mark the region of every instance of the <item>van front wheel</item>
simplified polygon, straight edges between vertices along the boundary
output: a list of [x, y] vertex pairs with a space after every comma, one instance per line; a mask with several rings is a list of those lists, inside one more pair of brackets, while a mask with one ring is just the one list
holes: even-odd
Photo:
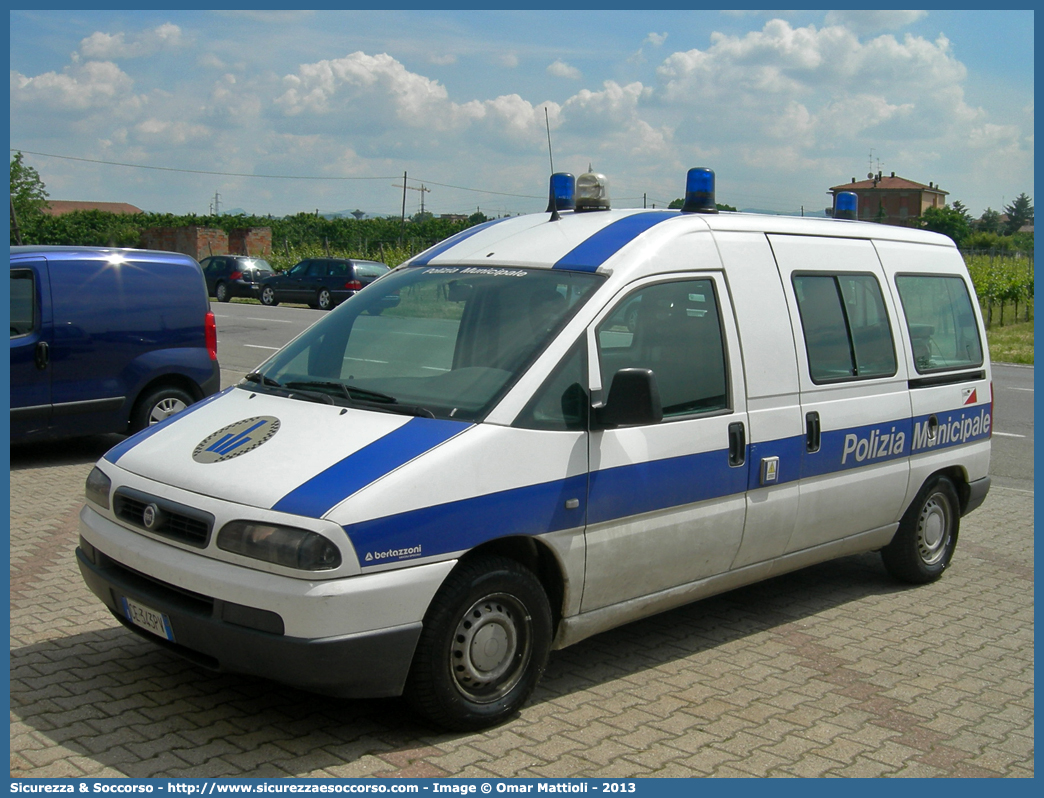
[[194, 399], [185, 391], [172, 386], [167, 386], [156, 389], [139, 401], [132, 415], [131, 422], [131, 432], [137, 432], [162, 421], [168, 417], [180, 412], [193, 403]]
[[460, 731], [471, 731], [496, 725], [516, 713], [533, 691], [546, 665], [552, 634], [551, 610], [545, 592], [535, 575], [512, 559], [500, 557], [480, 557], [461, 563], [447, 578], [429, 607], [404, 692], [414, 709], [440, 727]]
[[938, 476], [926, 483], [903, 517], [893, 541], [881, 551], [883, 563], [891, 575], [899, 580], [915, 584], [923, 584], [937, 580], [948, 566], [955, 550], [959, 530], [960, 506], [956, 490], [949, 478]]

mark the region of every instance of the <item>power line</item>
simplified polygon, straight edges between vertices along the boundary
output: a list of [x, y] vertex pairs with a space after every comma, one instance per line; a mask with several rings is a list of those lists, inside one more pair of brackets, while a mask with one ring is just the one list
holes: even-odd
[[[249, 173], [237, 173], [207, 170], [199, 170], [126, 163], [37, 152], [12, 147], [9, 151], [38, 156], [105, 165], [179, 173], [266, 179], [330, 181], [375, 180], [396, 180], [398, 176], [359, 177], [341, 176], [310, 176], [276, 175]], [[424, 180], [422, 183], [448, 188], [477, 193], [533, 199], [542, 199], [541, 196], [478, 189]], [[414, 178], [415, 182], [421, 182], [419, 178]]]

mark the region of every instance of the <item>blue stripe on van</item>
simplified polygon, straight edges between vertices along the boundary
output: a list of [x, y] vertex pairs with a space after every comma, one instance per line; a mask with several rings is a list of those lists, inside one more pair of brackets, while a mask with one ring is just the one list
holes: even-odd
[[470, 427], [471, 423], [417, 417], [331, 466], [278, 500], [272, 510], [319, 518], [346, 498], [392, 471], [448, 440]]
[[[728, 451], [723, 450], [620, 467], [591, 473], [589, 500], [586, 474], [428, 507], [344, 526], [363, 567], [460, 551], [489, 540], [511, 536], [533, 536], [697, 502], [743, 492], [746, 486], [746, 468], [728, 468]], [[566, 501], [577, 498], [579, 506], [572, 510], [565, 509]]]
[[451, 248], [479, 232], [505, 220], [510, 217], [492, 220], [467, 229], [448, 238], [409, 262], [408, 266], [419, 266], [428, 265], [432, 259], [444, 253]]
[[232, 386], [223, 390], [189, 406], [184, 410], [134, 434], [112, 448], [104, 454], [103, 459], [115, 464], [124, 455], [140, 443], [162, 430], [170, 424], [199, 409], [234, 389]]
[[680, 217], [678, 211], [654, 211], [630, 215], [610, 224], [580, 244], [556, 262], [553, 268], [593, 272], [618, 251], [648, 229], [664, 221]]
[[[363, 567], [465, 550], [490, 539], [519, 535], [533, 536], [564, 529], [581, 528], [585, 523], [585, 499], [587, 475], [582, 475], [447, 503], [344, 526]], [[576, 509], [566, 510], [566, 501], [577, 498], [580, 504]]]
[[[728, 451], [720, 450], [591, 472], [588, 487], [586, 474], [414, 510], [344, 526], [363, 567], [462, 551], [489, 540], [510, 536], [534, 536], [740, 494], [766, 486], [760, 486], [760, 458], [774, 456], [780, 457], [779, 484], [904, 458], [929, 450], [972, 443], [989, 437], [992, 406], [987, 404], [937, 414], [939, 428], [935, 439], [927, 438], [928, 415], [855, 428], [824, 432], [819, 453], [806, 454], [804, 435], [751, 444], [747, 448], [747, 467], [728, 468]], [[579, 499], [576, 510], [564, 509], [568, 499]]]
[[598, 523], [740, 493], [746, 489], [747, 468], [743, 466], [733, 468], [728, 465], [728, 449], [712, 451], [612, 468], [591, 472], [588, 523]]

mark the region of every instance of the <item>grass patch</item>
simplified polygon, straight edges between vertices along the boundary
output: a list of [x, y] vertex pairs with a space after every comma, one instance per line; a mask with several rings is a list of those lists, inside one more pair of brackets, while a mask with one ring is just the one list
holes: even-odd
[[991, 360], [997, 362], [1024, 364], [1034, 365], [1034, 322], [1031, 318], [1030, 322], [1009, 323], [1002, 327], [995, 324], [987, 331], [987, 337]]

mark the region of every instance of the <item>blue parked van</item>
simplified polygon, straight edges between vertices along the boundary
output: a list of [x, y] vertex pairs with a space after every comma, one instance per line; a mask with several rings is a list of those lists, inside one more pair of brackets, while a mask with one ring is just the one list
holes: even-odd
[[216, 351], [216, 329], [200, 267], [194, 259], [179, 253], [107, 248], [22, 246], [11, 247], [10, 388], [12, 441], [112, 432], [130, 433], [152, 425], [220, 389], [220, 377]]

